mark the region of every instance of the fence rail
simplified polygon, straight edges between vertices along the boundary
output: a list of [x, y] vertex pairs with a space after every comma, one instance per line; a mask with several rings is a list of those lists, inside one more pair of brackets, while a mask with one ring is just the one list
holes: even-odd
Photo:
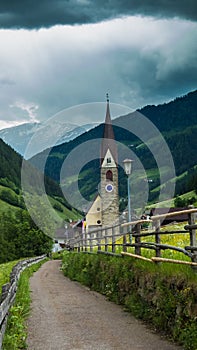
[[[197, 242], [196, 233], [197, 225], [195, 222], [197, 208], [193, 208], [180, 211], [172, 212], [160, 215], [152, 216], [150, 220], [146, 220], [142, 219], [104, 228], [100, 228], [96, 230], [88, 232], [84, 232], [67, 241], [68, 245], [79, 252], [82, 251], [94, 251], [117, 254], [117, 247], [121, 247], [124, 254], [127, 253], [129, 247], [133, 247], [136, 256], [142, 256], [141, 248], [154, 250], [156, 259], [153, 261], [158, 262], [160, 258], [162, 261], [162, 250], [172, 250], [180, 252], [187, 256], [191, 259], [191, 265], [193, 266], [197, 265]], [[160, 230], [163, 219], [183, 215], [183, 214], [188, 216], [188, 224], [184, 226], [184, 230], [164, 231]], [[161, 243], [161, 235], [169, 235], [184, 234], [184, 233], [188, 234], [190, 245], [182, 248], [175, 246]], [[150, 232], [146, 232], [142, 231], [142, 226], [145, 224], [150, 224], [155, 228]], [[154, 242], [142, 242], [142, 237], [154, 236]]]
[[2, 286], [2, 292], [0, 298], [0, 350], [2, 347], [3, 338], [6, 328], [7, 320], [10, 307], [12, 306], [15, 299], [16, 294], [17, 290], [17, 285], [21, 272], [27, 268], [28, 267], [46, 258], [46, 254], [41, 256], [32, 258], [25, 260], [23, 260], [19, 262], [14, 266], [10, 275], [10, 282]]

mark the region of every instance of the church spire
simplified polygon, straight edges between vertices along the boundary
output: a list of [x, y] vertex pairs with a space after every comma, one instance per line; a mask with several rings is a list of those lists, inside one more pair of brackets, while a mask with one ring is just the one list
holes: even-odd
[[106, 96], [107, 100], [106, 114], [104, 127], [103, 138], [101, 146], [101, 164], [102, 164], [108, 149], [109, 149], [117, 165], [118, 162], [117, 149], [115, 141], [114, 133], [112, 124], [111, 120], [109, 102], [109, 96], [107, 92]]

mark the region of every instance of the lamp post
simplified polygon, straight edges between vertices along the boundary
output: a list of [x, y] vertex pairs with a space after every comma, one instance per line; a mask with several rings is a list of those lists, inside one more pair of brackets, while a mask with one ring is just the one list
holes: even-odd
[[[130, 189], [129, 176], [131, 175], [132, 169], [132, 164], [133, 160], [129, 159], [125, 159], [123, 162], [124, 166], [124, 170], [127, 176], [127, 181], [128, 197], [128, 222], [131, 222], [131, 212]], [[130, 237], [129, 235], [130, 239], [130, 243], [132, 243], [132, 238], [131, 229], [129, 226]]]

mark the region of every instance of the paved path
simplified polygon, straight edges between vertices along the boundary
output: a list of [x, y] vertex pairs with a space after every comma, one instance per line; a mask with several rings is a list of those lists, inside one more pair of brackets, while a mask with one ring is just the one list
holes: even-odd
[[116, 350], [176, 350], [182, 349], [162, 339], [128, 313], [123, 311], [122, 307], [106, 300], [104, 296], [92, 291], [76, 282], [71, 281], [65, 277], [60, 270], [60, 261], [48, 261], [31, 277], [30, 286], [32, 293], [32, 308], [30, 316], [28, 320], [28, 337], [27, 341], [29, 350]]

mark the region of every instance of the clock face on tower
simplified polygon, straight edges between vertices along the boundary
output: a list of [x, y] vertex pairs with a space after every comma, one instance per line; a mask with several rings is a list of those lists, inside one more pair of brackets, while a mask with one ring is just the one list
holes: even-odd
[[112, 184], [108, 184], [105, 186], [105, 190], [108, 192], [112, 192], [113, 190], [113, 185]]

